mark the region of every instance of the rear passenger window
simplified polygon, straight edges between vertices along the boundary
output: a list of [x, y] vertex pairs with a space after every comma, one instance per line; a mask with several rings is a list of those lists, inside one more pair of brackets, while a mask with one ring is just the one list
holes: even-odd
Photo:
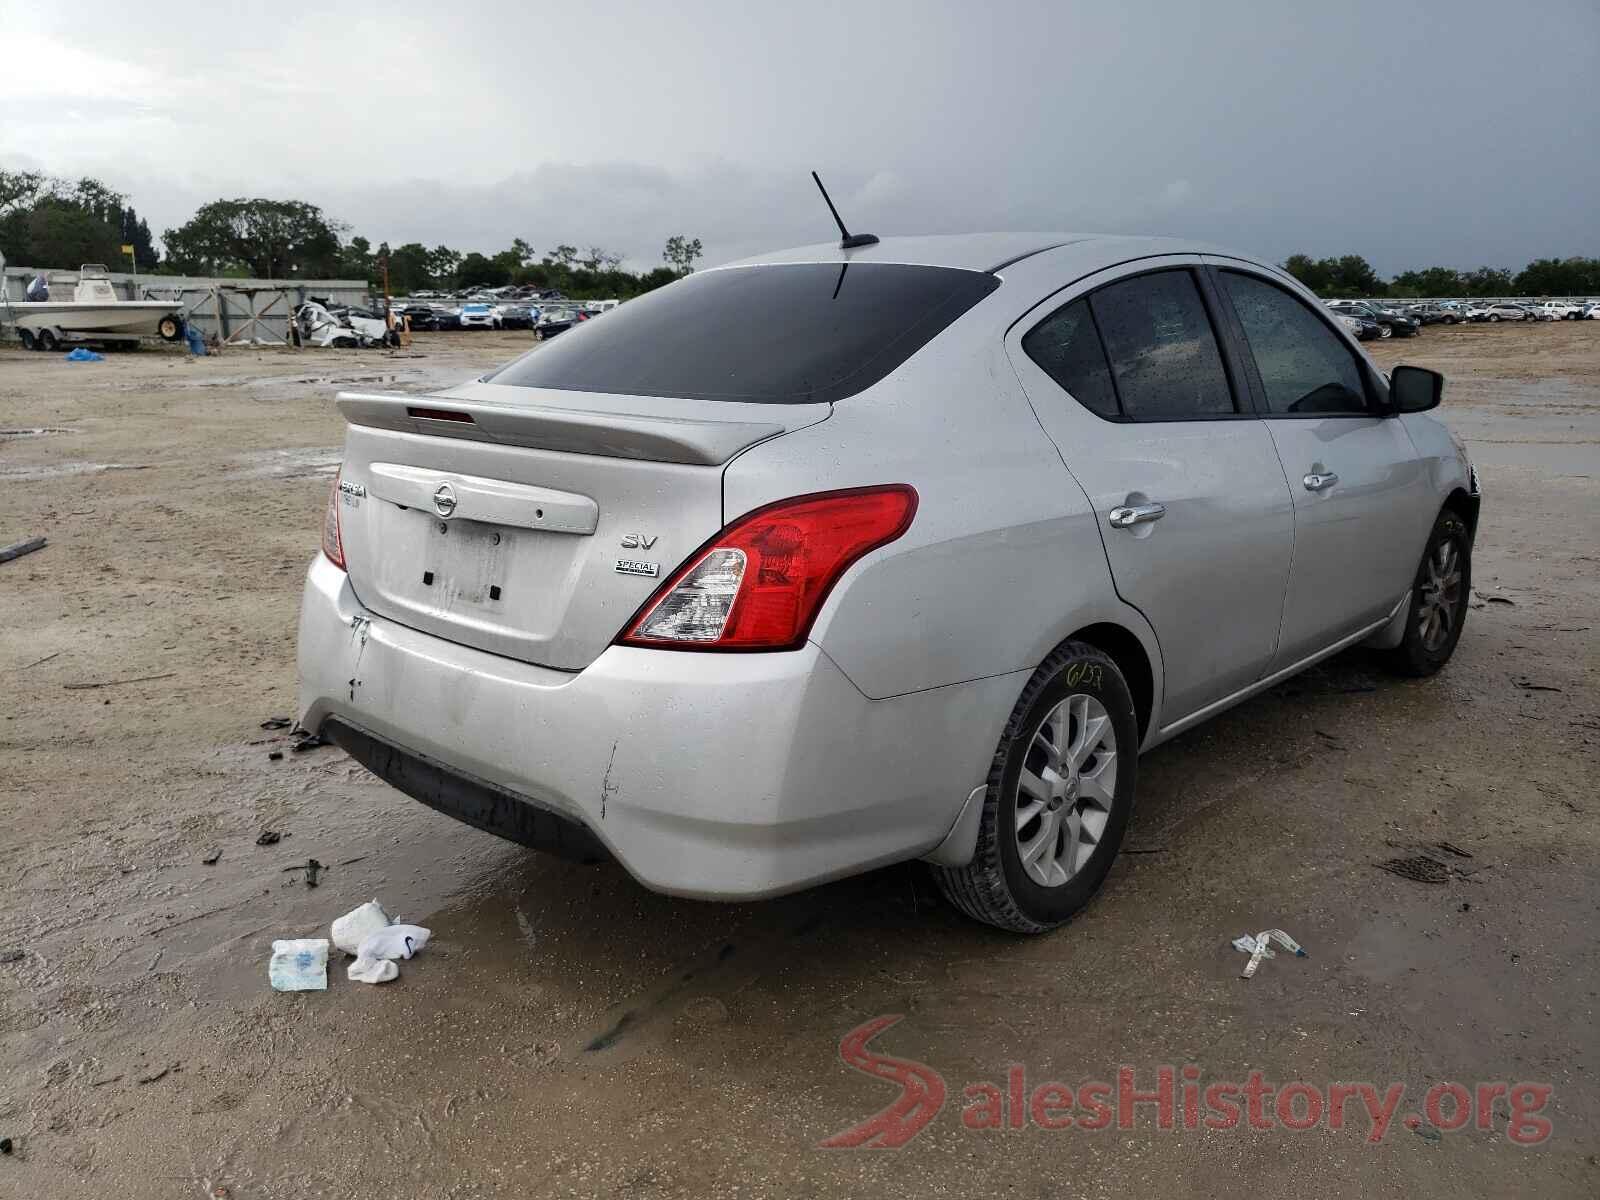
[[1022, 340], [1022, 348], [1032, 360], [1077, 401], [1099, 415], [1115, 419], [1121, 415], [1107, 362], [1085, 300], [1081, 299], [1057, 311], [1031, 330]]
[[1268, 411], [1277, 414], [1367, 414], [1368, 406], [1362, 372], [1351, 349], [1295, 296], [1263, 279], [1226, 270], [1220, 275], [1242, 326], [1264, 390]]
[[1105, 348], [1123, 414], [1131, 420], [1181, 420], [1231, 414], [1237, 412], [1213, 329], [1192, 274], [1185, 269], [1144, 274], [1104, 287], [1090, 295], [1090, 304]]

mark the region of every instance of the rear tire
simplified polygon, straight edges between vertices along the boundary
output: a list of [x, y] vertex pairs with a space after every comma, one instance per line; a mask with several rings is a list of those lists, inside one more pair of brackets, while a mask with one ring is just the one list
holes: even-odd
[[39, 349], [45, 352], [52, 352], [58, 347], [58, 340], [54, 332], [48, 329], [38, 331], [37, 337]]
[[1131, 815], [1136, 787], [1138, 725], [1129, 687], [1111, 657], [1088, 643], [1067, 642], [1042, 663], [1023, 691], [1006, 724], [990, 768], [973, 861], [961, 868], [932, 867], [938, 886], [952, 905], [975, 919], [1015, 932], [1040, 933], [1064, 924], [1090, 900], [1110, 870]]
[[1466, 616], [1471, 586], [1471, 545], [1466, 524], [1456, 512], [1446, 508], [1437, 518], [1415, 578], [1407, 611], [1404, 636], [1400, 645], [1384, 653], [1386, 664], [1397, 674], [1424, 678], [1435, 673], [1449, 661], [1459, 640]]

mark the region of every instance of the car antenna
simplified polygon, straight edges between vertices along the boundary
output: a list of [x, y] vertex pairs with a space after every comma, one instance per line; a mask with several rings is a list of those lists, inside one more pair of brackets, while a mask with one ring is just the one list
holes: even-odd
[[850, 234], [840, 216], [818, 174], [814, 169], [811, 173], [842, 235], [841, 248], [850, 249], [879, 243], [879, 238], [873, 234]]

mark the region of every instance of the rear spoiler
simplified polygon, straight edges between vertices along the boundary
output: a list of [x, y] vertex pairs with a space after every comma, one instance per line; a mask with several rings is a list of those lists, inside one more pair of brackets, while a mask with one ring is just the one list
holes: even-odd
[[[385, 430], [619, 458], [701, 465], [720, 465], [751, 445], [824, 419], [831, 409], [828, 404], [754, 405], [516, 389], [520, 397], [539, 397], [539, 403], [506, 404], [501, 397], [510, 389], [487, 384], [468, 384], [445, 393], [419, 396], [370, 393], [338, 393], [336, 406], [349, 424]], [[494, 403], [475, 396], [492, 388]], [[656, 412], [629, 411], [646, 403]], [[719, 410], [716, 417], [703, 416], [707, 407]]]

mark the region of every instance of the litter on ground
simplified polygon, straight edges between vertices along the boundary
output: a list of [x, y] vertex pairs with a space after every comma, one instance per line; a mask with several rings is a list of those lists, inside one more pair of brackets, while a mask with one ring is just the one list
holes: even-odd
[[1270, 929], [1251, 935], [1243, 935], [1233, 940], [1232, 944], [1234, 948], [1251, 956], [1241, 974], [1241, 978], [1252, 979], [1263, 959], [1277, 957], [1270, 944], [1275, 941], [1285, 950], [1297, 957], [1307, 957], [1306, 953], [1299, 944], [1281, 929]]
[[327, 990], [327, 962], [329, 943], [327, 939], [285, 939], [273, 941], [273, 954], [269, 964], [269, 980], [274, 990], [285, 991]]
[[77, 347], [65, 356], [64, 361], [71, 362], [97, 362], [104, 361], [104, 356], [100, 354], [82, 347]]
[[351, 956], [357, 955], [362, 942], [369, 936], [390, 926], [390, 919], [377, 900], [373, 899], [333, 921], [331, 928], [331, 940], [338, 949]]
[[399, 971], [396, 959], [409, 959], [423, 948], [431, 936], [431, 930], [413, 925], [390, 925], [368, 935], [360, 944], [356, 960], [348, 967], [347, 974], [350, 980], [375, 984], [388, 981], [398, 976]]

